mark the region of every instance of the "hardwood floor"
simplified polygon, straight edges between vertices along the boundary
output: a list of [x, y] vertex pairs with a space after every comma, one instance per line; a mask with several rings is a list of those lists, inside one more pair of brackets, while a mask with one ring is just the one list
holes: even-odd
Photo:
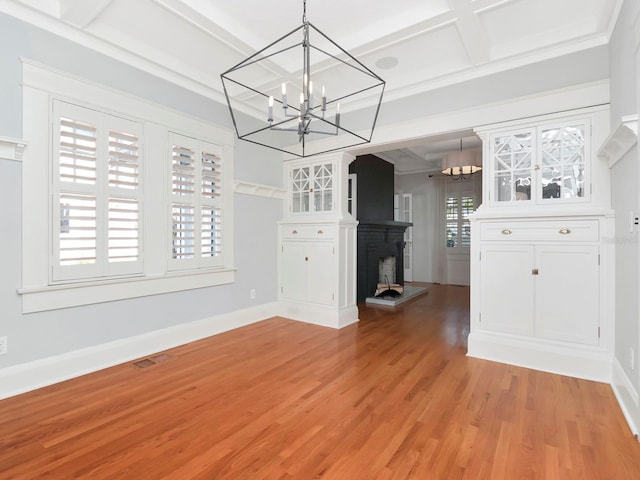
[[630, 433], [609, 386], [465, 357], [468, 330], [468, 288], [432, 285], [429, 294], [393, 310], [360, 305], [360, 323], [339, 331], [276, 318], [161, 353], [146, 369], [126, 364], [0, 402], [0, 479], [7, 479], [281, 479], [351, 479], [474, 479], [640, 479], [640, 446]]

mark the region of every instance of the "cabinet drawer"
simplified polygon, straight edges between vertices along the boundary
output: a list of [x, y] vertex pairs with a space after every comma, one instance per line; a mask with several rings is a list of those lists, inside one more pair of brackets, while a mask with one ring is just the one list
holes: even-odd
[[481, 241], [532, 241], [577, 242], [597, 242], [599, 237], [598, 220], [571, 220], [567, 221], [553, 220], [548, 221], [504, 222], [494, 222], [482, 223], [480, 229]]
[[297, 239], [320, 240], [326, 239], [327, 240], [335, 238], [335, 226], [319, 225], [285, 225], [281, 227], [282, 229], [282, 239]]

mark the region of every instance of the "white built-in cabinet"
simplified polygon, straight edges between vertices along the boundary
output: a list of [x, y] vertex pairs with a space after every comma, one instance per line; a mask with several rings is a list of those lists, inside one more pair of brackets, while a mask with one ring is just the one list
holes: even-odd
[[336, 258], [336, 238], [334, 226], [322, 223], [301, 225], [296, 223], [282, 223], [281, 228], [281, 262], [282, 266], [281, 297], [287, 299], [320, 305], [332, 305], [335, 298], [336, 279], [334, 274]]
[[598, 220], [547, 221], [507, 221], [482, 223], [480, 255], [482, 307], [479, 323], [480, 329], [488, 332], [507, 333], [542, 339], [563, 341], [596, 346], [599, 340], [599, 326], [600, 310]]
[[347, 210], [348, 202], [348, 165], [355, 157], [342, 153], [332, 154], [285, 162], [285, 182], [287, 190], [283, 219], [279, 224], [278, 261], [279, 301], [286, 316], [298, 320], [338, 328], [358, 321], [358, 312], [356, 302], [356, 221]]
[[613, 350], [612, 294], [613, 264], [613, 213], [610, 209], [608, 168], [590, 153], [599, 149], [608, 132], [608, 107], [598, 107], [483, 127], [476, 130], [483, 141], [483, 204], [471, 217], [471, 321], [467, 352], [472, 356], [586, 378], [605, 380], [610, 373]]

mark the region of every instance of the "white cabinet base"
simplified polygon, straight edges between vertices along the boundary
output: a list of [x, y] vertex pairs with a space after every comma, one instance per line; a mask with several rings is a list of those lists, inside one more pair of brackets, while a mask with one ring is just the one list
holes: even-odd
[[342, 328], [359, 321], [358, 314], [358, 309], [356, 305], [352, 305], [344, 308], [326, 307], [303, 302], [282, 301], [278, 302], [279, 315], [286, 318], [316, 325], [338, 329]]
[[613, 358], [611, 354], [597, 348], [581, 347], [573, 344], [534, 339], [529, 337], [523, 338], [495, 333], [471, 332], [468, 338], [468, 356], [488, 360], [579, 378], [596, 381], [610, 383], [612, 378]]

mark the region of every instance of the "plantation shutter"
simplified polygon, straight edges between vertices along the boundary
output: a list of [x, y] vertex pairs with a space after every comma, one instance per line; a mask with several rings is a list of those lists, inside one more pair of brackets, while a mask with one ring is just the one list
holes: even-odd
[[170, 133], [170, 175], [171, 179], [170, 190], [171, 199], [170, 216], [170, 269], [176, 270], [216, 266], [222, 264], [222, 234], [221, 230], [222, 170], [221, 147], [182, 135]]
[[141, 272], [140, 237], [140, 214], [141, 190], [139, 182], [140, 166], [140, 127], [137, 123], [64, 102], [54, 101], [52, 176], [53, 221], [52, 238], [52, 281], [59, 281], [96, 278]]
[[470, 248], [470, 224], [469, 215], [474, 212], [474, 197], [469, 195], [458, 195], [447, 196], [446, 203], [446, 245], [450, 248]]
[[141, 216], [142, 195], [141, 178], [141, 127], [137, 123], [121, 118], [109, 116], [105, 119], [108, 127], [107, 166], [108, 172], [107, 179], [108, 201], [107, 237], [108, 274], [116, 274], [131, 273], [142, 269], [141, 240], [142, 227]]
[[[221, 157], [217, 152], [220, 148], [200, 141], [202, 149], [201, 155], [201, 212], [201, 257], [214, 259], [222, 255], [222, 210], [221, 206], [222, 192], [222, 164]], [[215, 264], [215, 261], [207, 260], [211, 264]]]

